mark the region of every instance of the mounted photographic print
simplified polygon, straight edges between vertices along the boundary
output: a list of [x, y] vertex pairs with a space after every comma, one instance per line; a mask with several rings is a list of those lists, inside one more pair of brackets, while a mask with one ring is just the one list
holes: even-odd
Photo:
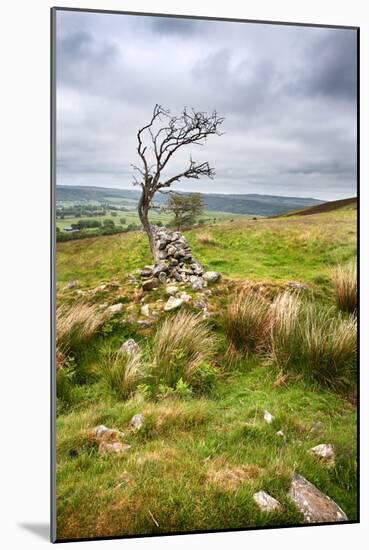
[[133, 537], [358, 522], [357, 446], [357, 340], [358, 28], [55, 8], [52, 12], [52, 253], [53, 257], [52, 322], [52, 539], [60, 542], [115, 537]]

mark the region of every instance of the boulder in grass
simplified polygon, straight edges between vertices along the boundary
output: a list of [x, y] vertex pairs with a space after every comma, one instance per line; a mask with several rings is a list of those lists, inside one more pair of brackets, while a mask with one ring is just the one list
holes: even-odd
[[253, 495], [253, 498], [256, 503], [261, 511], [269, 513], [278, 511], [281, 509], [281, 505], [279, 501], [274, 498], [264, 491], [259, 491]]
[[323, 493], [316, 487], [302, 476], [295, 474], [292, 480], [288, 495], [304, 518], [304, 522], [309, 524], [316, 523], [327, 523], [348, 521], [348, 519], [345, 513], [330, 497]]
[[166, 288], [166, 293], [170, 296], [174, 296], [178, 291], [178, 287], [174, 285], [168, 285]]
[[137, 431], [141, 429], [144, 423], [144, 415], [141, 413], [134, 415], [130, 421], [129, 425], [131, 426], [129, 427], [135, 431]]
[[182, 306], [183, 302], [184, 303], [182, 299], [180, 298], [176, 298], [173, 296], [171, 296], [168, 300], [164, 307], [164, 311], [171, 311], [177, 309]]
[[117, 303], [119, 304], [110, 305], [108, 309], [111, 314], [114, 314], [122, 311], [123, 307], [123, 304], [121, 303]]
[[203, 277], [207, 283], [213, 283], [217, 282], [220, 278], [220, 273], [213, 271], [208, 271], [203, 274]]
[[332, 468], [335, 464], [335, 453], [332, 444], [320, 444], [310, 449], [309, 448], [309, 453], [316, 457], [328, 466]]
[[119, 350], [121, 352], [129, 354], [134, 354], [139, 352], [140, 348], [133, 338], [130, 338], [123, 343]]
[[125, 434], [116, 429], [109, 428], [104, 425], [99, 425], [91, 431], [91, 438], [98, 442], [105, 441], [118, 441], [123, 438]]

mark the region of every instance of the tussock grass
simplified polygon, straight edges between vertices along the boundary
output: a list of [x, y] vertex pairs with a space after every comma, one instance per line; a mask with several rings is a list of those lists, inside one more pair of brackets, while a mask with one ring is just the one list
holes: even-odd
[[204, 363], [211, 361], [215, 352], [217, 341], [216, 337], [198, 315], [187, 312], [181, 312], [173, 316], [167, 317], [158, 329], [153, 339], [152, 354], [151, 358], [152, 362], [151, 373], [154, 384], [163, 383], [173, 388], [180, 379], [190, 385], [196, 380], [198, 372]]
[[56, 320], [57, 345], [66, 348], [73, 348], [88, 341], [98, 330], [102, 325], [106, 319], [108, 314], [103, 311], [98, 311], [95, 306], [84, 304], [76, 304], [71, 307], [66, 306], [62, 306], [57, 309]]
[[298, 353], [299, 340], [296, 334], [298, 319], [301, 309], [301, 300], [297, 294], [289, 292], [284, 292], [276, 297], [270, 307], [271, 319], [270, 331], [271, 347], [270, 353], [273, 361], [282, 371], [289, 363], [292, 357], [296, 356]]
[[108, 347], [102, 355], [102, 360], [100, 364], [100, 369], [101, 377], [108, 387], [122, 399], [127, 399], [132, 396], [139, 382], [143, 378], [143, 373], [141, 367], [141, 357], [140, 353], [131, 354], [119, 351], [113, 351]]
[[259, 294], [252, 292], [242, 292], [231, 301], [226, 309], [222, 319], [224, 328], [226, 335], [235, 349], [247, 355], [251, 353], [263, 351], [268, 345], [270, 332], [270, 308], [268, 302]]
[[348, 313], [356, 313], [357, 307], [357, 267], [356, 260], [353, 260], [345, 265], [339, 265], [333, 269], [331, 274], [337, 306], [339, 310]]
[[272, 328], [272, 343], [270, 355], [272, 362], [284, 372], [293, 371], [300, 372], [318, 383], [338, 389], [352, 385], [356, 372], [357, 334], [357, 327], [356, 318], [352, 315], [345, 317], [340, 314], [337, 316], [333, 308], [325, 309], [319, 307], [315, 304], [309, 304], [302, 306], [297, 303], [290, 305], [285, 308], [285, 319], [274, 324]]

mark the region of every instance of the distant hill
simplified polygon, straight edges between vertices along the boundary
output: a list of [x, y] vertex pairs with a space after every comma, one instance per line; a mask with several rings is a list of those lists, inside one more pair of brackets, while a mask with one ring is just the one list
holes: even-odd
[[[291, 197], [253, 194], [202, 194], [205, 206], [208, 211], [213, 211], [260, 216], [270, 216], [283, 214], [292, 210], [299, 210], [307, 207], [320, 205], [323, 201], [312, 198]], [[61, 185], [56, 187], [56, 201], [71, 201], [75, 202], [94, 201], [102, 203], [110, 202], [115, 203], [119, 203], [124, 206], [134, 209], [137, 203], [140, 192], [135, 189], [118, 189], [88, 186], [69, 186]], [[165, 204], [166, 196], [158, 193], [155, 199], [158, 204]]]
[[339, 200], [326, 202], [304, 209], [300, 211], [291, 212], [283, 215], [283, 217], [298, 216], [302, 216], [320, 213], [323, 213], [339, 209], [346, 208], [357, 208], [357, 200], [356, 196], [351, 198], [343, 199]]

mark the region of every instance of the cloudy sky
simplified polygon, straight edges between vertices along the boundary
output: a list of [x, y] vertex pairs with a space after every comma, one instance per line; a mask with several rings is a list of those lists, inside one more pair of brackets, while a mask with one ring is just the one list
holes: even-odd
[[356, 32], [352, 30], [332, 29], [110, 14], [57, 11], [57, 184], [93, 185], [120, 188], [132, 188], [133, 172], [131, 164], [140, 162], [136, 151], [136, 130], [149, 121], [156, 102], [178, 114], [185, 106], [208, 112], [215, 110], [225, 118], [222, 128], [223, 136], [210, 136], [205, 146], [187, 150], [172, 160], [168, 176], [187, 166], [190, 153], [197, 162], [208, 160], [217, 172], [214, 179], [186, 180], [175, 185], [178, 190], [227, 193], [253, 193], [312, 197], [330, 200], [356, 195]]

